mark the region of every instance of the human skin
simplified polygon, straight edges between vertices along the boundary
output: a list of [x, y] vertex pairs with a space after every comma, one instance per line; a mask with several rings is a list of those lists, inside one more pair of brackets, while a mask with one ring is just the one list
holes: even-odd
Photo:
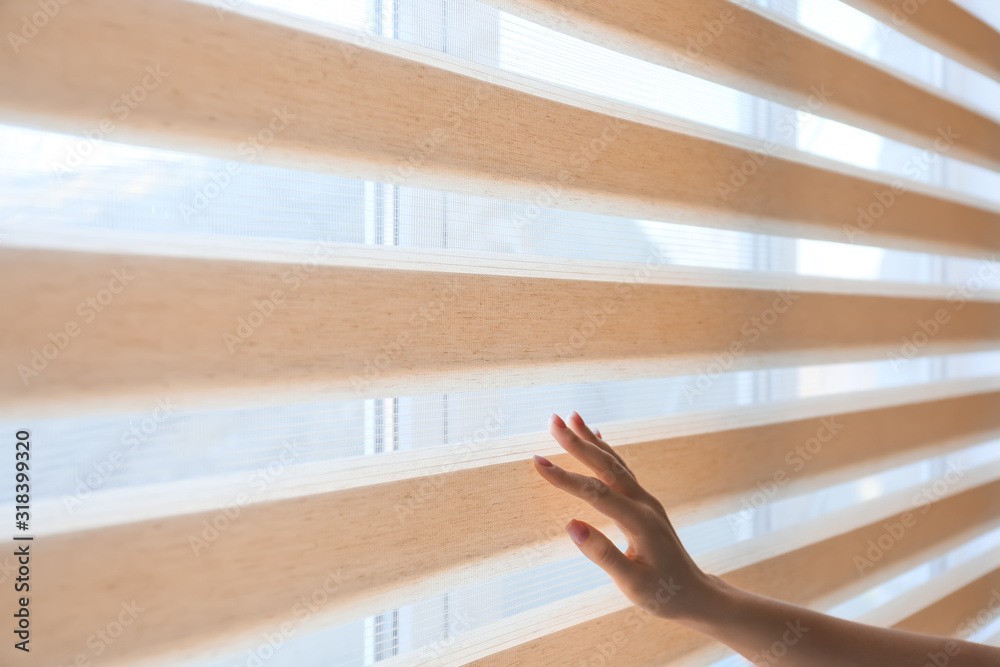
[[[597, 475], [592, 477], [568, 471], [537, 455], [534, 461], [537, 472], [553, 486], [587, 502], [615, 522], [628, 539], [628, 549], [623, 553], [602, 533], [587, 523], [572, 520], [565, 529], [584, 555], [604, 570], [627, 598], [640, 607], [652, 599], [663, 599], [665, 582], [670, 582], [669, 603], [656, 605], [658, 617], [674, 621], [728, 646], [756, 664], [789, 667], [884, 667], [888, 666], [937, 667], [1000, 667], [1000, 649], [951, 638], [902, 631], [856, 623], [740, 589], [702, 571], [683, 547], [661, 503], [641, 486], [623, 459], [574, 411], [567, 424], [557, 415], [551, 415], [549, 432], [566, 451]], [[785, 641], [780, 658], [772, 652], [775, 643]]]

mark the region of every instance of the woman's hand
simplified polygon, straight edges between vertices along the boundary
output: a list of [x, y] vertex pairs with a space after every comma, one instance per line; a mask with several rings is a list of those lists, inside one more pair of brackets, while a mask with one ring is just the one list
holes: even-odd
[[[583, 553], [608, 573], [620, 590], [634, 603], [658, 617], [669, 618], [725, 644], [756, 664], [772, 665], [780, 654], [783, 667], [878, 667], [902, 665], [945, 664], [949, 667], [995, 667], [1000, 664], [1000, 649], [960, 640], [863, 625], [743, 590], [702, 572], [683, 548], [660, 503], [639, 485], [633, 473], [618, 454], [574, 412], [569, 427], [554, 414], [549, 429], [561, 446], [594, 473], [594, 478], [567, 471], [536, 455], [535, 468], [551, 484], [586, 501], [615, 522], [627, 537], [630, 545], [624, 554], [604, 535], [587, 524], [574, 520], [566, 528]], [[780, 638], [783, 653], [775, 653]]]
[[608, 573], [618, 588], [635, 604], [660, 617], [677, 619], [697, 617], [708, 608], [715, 581], [699, 569], [683, 547], [660, 502], [643, 488], [622, 458], [574, 412], [569, 418], [569, 428], [558, 415], [551, 415], [549, 432], [565, 450], [593, 472], [596, 477], [589, 477], [565, 470], [540, 456], [535, 457], [536, 470], [552, 485], [590, 503], [593, 507], [613, 520], [627, 537], [630, 545], [624, 554], [601, 532], [584, 522], [572, 520], [565, 529], [584, 555]]

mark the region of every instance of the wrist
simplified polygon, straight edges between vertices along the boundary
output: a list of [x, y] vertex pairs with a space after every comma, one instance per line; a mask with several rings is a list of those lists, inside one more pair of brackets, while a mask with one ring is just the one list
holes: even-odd
[[717, 576], [699, 571], [684, 592], [682, 604], [677, 605], [672, 620], [692, 629], [703, 631], [707, 629], [719, 619], [721, 610], [725, 609], [735, 599], [737, 590]]

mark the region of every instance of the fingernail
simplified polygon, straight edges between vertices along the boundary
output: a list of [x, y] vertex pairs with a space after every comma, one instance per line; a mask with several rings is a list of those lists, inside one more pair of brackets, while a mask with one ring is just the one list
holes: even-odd
[[599, 429], [595, 429], [594, 432], [594, 433], [600, 440], [602, 437]]
[[553, 465], [547, 458], [538, 455], [534, 455], [534, 460], [540, 465], [547, 467], [552, 467]]
[[578, 545], [582, 545], [589, 536], [589, 529], [586, 525], [574, 520], [572, 520], [567, 524], [566, 529], [572, 540]]
[[571, 413], [571, 418], [578, 420], [581, 424], [585, 423], [583, 419], [576, 410]]
[[551, 423], [554, 424], [557, 428], [564, 429], [566, 428], [566, 424], [564, 422], [557, 414], [553, 413], [550, 419]]

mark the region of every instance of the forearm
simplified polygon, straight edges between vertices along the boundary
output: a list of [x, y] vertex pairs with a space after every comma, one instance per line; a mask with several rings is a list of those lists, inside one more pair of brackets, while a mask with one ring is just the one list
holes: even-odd
[[883, 667], [895, 665], [921, 667], [932, 665], [939, 667], [995, 667], [1000, 664], [1000, 649], [948, 638], [906, 632], [856, 623], [748, 592], [729, 585], [711, 576], [702, 602], [694, 606], [690, 614], [678, 622], [725, 644], [757, 665], [780, 665], [784, 667]]

